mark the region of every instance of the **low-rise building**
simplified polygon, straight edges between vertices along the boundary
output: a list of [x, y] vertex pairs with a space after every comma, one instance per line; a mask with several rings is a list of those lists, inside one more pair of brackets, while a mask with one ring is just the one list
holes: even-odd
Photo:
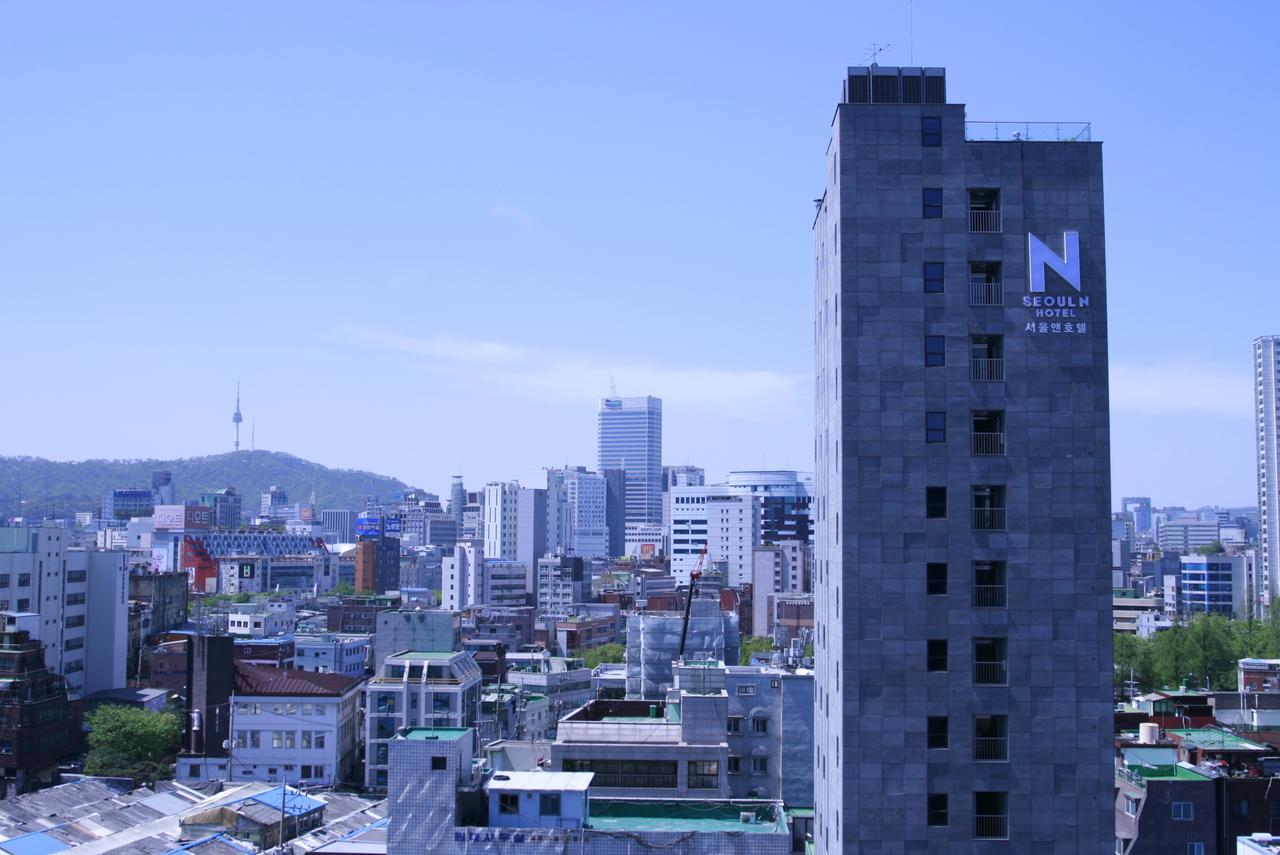
[[376, 618], [376, 631], [374, 639], [373, 662], [380, 664], [389, 656], [399, 651], [410, 650], [456, 651], [461, 649], [461, 617], [459, 613], [443, 609], [402, 608], [379, 612]]
[[423, 727], [440, 728], [472, 728], [478, 719], [481, 690], [481, 672], [469, 653], [452, 651], [403, 651], [387, 657], [365, 687], [365, 736], [366, 754], [365, 787], [372, 790], [386, 790], [389, 763], [388, 744], [403, 728]]
[[547, 651], [520, 652], [506, 653], [506, 682], [519, 686], [526, 694], [545, 696], [549, 702], [553, 722], [585, 703], [591, 698], [591, 670], [586, 668], [583, 659], [553, 656]]
[[294, 637], [295, 651], [295, 667], [300, 670], [338, 674], [362, 679], [370, 662], [371, 639], [368, 635], [327, 633], [315, 634], [299, 634]]
[[194, 760], [178, 762], [178, 780], [193, 782], [209, 780], [264, 781], [326, 786], [354, 783], [358, 764], [358, 712], [361, 681], [342, 675], [283, 669], [237, 663], [231, 705], [229, 770], [221, 773], [215, 765]]
[[724, 855], [731, 852], [749, 855], [783, 855], [792, 851], [793, 840], [782, 805], [777, 802], [698, 798], [629, 799], [602, 795], [597, 789], [599, 773], [489, 771], [475, 761], [475, 738], [470, 730], [409, 730], [391, 741], [392, 764], [388, 792], [387, 855], [406, 853], [499, 853], [508, 851], [610, 855], [630, 851], [677, 851], [691, 855]]

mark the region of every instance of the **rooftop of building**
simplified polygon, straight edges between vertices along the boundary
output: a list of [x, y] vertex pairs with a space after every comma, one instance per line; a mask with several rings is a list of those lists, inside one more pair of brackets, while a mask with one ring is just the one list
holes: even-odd
[[336, 697], [344, 694], [358, 683], [359, 679], [344, 675], [277, 668], [236, 661], [235, 665], [234, 694], [238, 696], [321, 696]]
[[1125, 766], [1129, 772], [1147, 781], [1158, 780], [1170, 780], [1198, 781], [1209, 780], [1207, 776], [1184, 764], [1157, 764], [1155, 765], [1131, 765]]
[[462, 653], [457, 651], [416, 651], [406, 650], [391, 655], [390, 658], [420, 661], [433, 660], [447, 660]]
[[405, 729], [400, 735], [403, 739], [418, 741], [455, 741], [463, 737], [470, 730], [466, 728], [446, 728], [414, 727]]
[[590, 772], [566, 772], [537, 770], [535, 771], [506, 771], [495, 773], [486, 784], [488, 791], [542, 792], [587, 792], [596, 773]]
[[1166, 734], [1180, 743], [1182, 747], [1216, 751], [1253, 752], [1268, 752], [1274, 750], [1267, 746], [1251, 741], [1221, 728], [1205, 727], [1203, 728], [1177, 729], [1167, 729]]
[[[591, 798], [588, 823], [590, 828], [603, 831], [771, 833], [788, 834], [784, 812], [778, 803], [742, 802], [719, 802], [700, 799], [664, 800], [597, 799]], [[742, 816], [749, 813], [755, 817], [754, 821], [744, 822]]]
[[1280, 835], [1274, 835], [1264, 832], [1258, 832], [1251, 835], [1237, 837], [1237, 852], [1244, 853], [1263, 853], [1267, 855], [1275, 855], [1280, 852]]
[[629, 724], [679, 723], [682, 718], [679, 704], [662, 701], [608, 700], [598, 699], [589, 702], [566, 716], [561, 721], [573, 723], [582, 722], [603, 722]]

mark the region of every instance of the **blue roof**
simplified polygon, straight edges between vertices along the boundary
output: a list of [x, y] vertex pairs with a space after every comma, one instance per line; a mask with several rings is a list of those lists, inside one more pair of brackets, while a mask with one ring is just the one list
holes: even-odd
[[[303, 815], [324, 807], [324, 803], [308, 796], [296, 790], [289, 788], [284, 800], [284, 811], [291, 816]], [[281, 810], [283, 785], [262, 792], [250, 797], [249, 800], [254, 800], [276, 810]]]
[[50, 835], [45, 831], [39, 831], [18, 836], [8, 840], [0, 841], [0, 849], [12, 855], [50, 855], [70, 848], [69, 844], [60, 841]]

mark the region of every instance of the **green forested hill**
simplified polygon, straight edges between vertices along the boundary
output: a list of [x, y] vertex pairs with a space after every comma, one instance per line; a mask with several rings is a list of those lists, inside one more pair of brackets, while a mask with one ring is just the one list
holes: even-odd
[[114, 488], [150, 488], [153, 470], [172, 471], [177, 500], [196, 500], [204, 491], [230, 486], [245, 495], [245, 511], [257, 510], [260, 492], [272, 485], [280, 485], [288, 494], [290, 501], [306, 501], [314, 488], [318, 508], [363, 508], [366, 496], [375, 495], [385, 499], [407, 487], [397, 479], [362, 471], [333, 469], [285, 453], [265, 451], [242, 451], [209, 456], [174, 460], [90, 460], [78, 462], [59, 462], [27, 457], [0, 457], [0, 518], [17, 516], [20, 497], [28, 518], [70, 515], [76, 511], [99, 510], [104, 492]]

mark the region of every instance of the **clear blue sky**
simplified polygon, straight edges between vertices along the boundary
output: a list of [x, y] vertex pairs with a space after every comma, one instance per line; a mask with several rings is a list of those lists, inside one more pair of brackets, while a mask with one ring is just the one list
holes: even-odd
[[[540, 483], [542, 465], [594, 462], [595, 407], [613, 372], [619, 392], [664, 397], [667, 463], [700, 463], [715, 478], [736, 467], [812, 467], [811, 200], [821, 192], [824, 151], [845, 65], [864, 63], [869, 44], [893, 43], [881, 63], [909, 63], [907, 1], [878, 3], [347, 3], [293, 2], [6, 4], [0, 12], [0, 284], [7, 393], [0, 452], [55, 458], [185, 456], [230, 450], [234, 381], [242, 377], [246, 432], [256, 422], [257, 444], [334, 465], [376, 470], [443, 493], [449, 474]], [[1158, 503], [1254, 503], [1251, 338], [1280, 330], [1274, 256], [1277, 188], [1276, 4], [1135, 4], [914, 1], [914, 63], [949, 67], [949, 97], [969, 104], [970, 119], [1091, 120], [1105, 150], [1111, 319], [1114, 495], [1148, 494]]]

